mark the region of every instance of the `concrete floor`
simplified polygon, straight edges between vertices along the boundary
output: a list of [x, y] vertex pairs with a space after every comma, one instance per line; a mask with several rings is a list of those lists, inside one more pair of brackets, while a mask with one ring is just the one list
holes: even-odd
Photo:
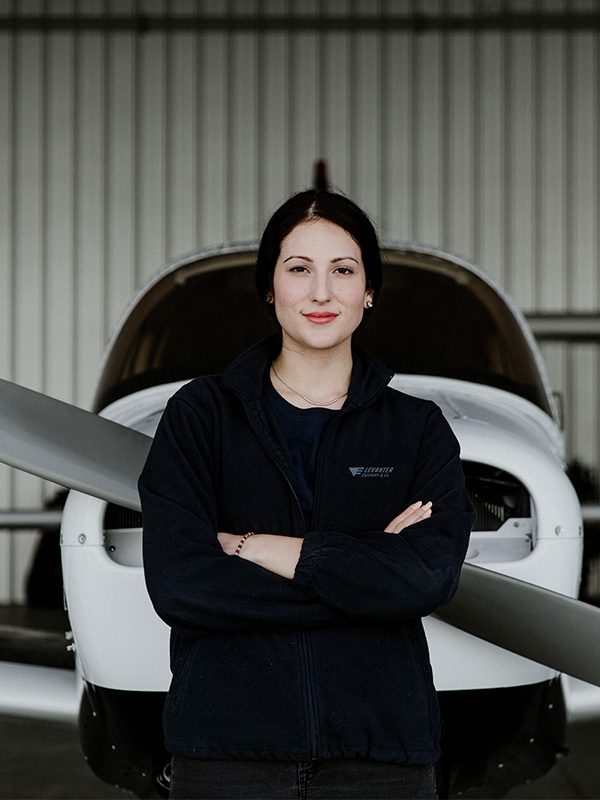
[[535, 782], [514, 789], [506, 796], [510, 798], [536, 799], [543, 800], [570, 800], [576, 798], [588, 798], [596, 800], [600, 797], [600, 719], [573, 724], [569, 727], [567, 739], [568, 754], [562, 757], [550, 772]]
[[[0, 716], [0, 800], [41, 800], [45, 798], [92, 800], [109, 800], [130, 796], [98, 780], [88, 768], [80, 751], [75, 724]], [[570, 726], [568, 740], [569, 754], [563, 757], [549, 773], [534, 783], [512, 790], [508, 797], [513, 799], [520, 798], [552, 800], [569, 800], [573, 798], [600, 798], [600, 720], [591, 722], [581, 722]]]
[[77, 729], [74, 723], [27, 719], [0, 715], [0, 799], [5, 800], [41, 800], [45, 798], [78, 798], [82, 800], [111, 800], [131, 796], [100, 781], [91, 771], [85, 761], [79, 745]]

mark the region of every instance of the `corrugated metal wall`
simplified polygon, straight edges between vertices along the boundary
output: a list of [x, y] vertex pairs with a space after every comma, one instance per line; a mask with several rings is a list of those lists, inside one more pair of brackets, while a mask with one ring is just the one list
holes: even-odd
[[[255, 239], [270, 211], [289, 193], [310, 183], [314, 159], [327, 159], [332, 182], [368, 209], [384, 238], [421, 241], [451, 249], [472, 260], [507, 287], [525, 310], [599, 311], [599, 31], [402, 31], [386, 25], [388, 16], [414, 10], [437, 14], [465, 14], [482, 7], [473, 1], [331, 0], [183, 0], [134, 2], [130, 0], [4, 0], [0, 15], [165, 13], [225, 15], [382, 15], [380, 30], [226, 31], [135, 32], [0, 30], [0, 375], [82, 406], [89, 405], [104, 344], [132, 293], [168, 259], [207, 244]], [[570, 453], [593, 465], [599, 462], [598, 346], [545, 345], [552, 384], [564, 393]], [[1, 534], [0, 539], [0, 600], [20, 599], [34, 534]], [[34, 478], [0, 469], [0, 507], [37, 507], [53, 489]], [[596, 11], [596, 1], [486, 2], [485, 11]]]

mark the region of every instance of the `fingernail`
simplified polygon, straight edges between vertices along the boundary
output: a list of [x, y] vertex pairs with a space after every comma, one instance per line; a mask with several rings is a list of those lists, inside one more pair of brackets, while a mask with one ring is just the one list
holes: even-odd
[[417, 508], [421, 506], [422, 505], [422, 501], [416, 501], [412, 506], [412, 508]]

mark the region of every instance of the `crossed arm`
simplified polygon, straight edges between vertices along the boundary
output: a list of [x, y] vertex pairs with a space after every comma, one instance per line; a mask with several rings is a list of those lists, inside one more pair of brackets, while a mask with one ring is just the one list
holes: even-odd
[[[300, 556], [303, 540], [296, 537], [276, 535], [263, 533], [252, 535], [246, 539], [240, 551], [239, 556], [285, 578], [292, 579]], [[429, 518], [431, 514], [432, 505], [431, 501], [424, 504], [419, 501], [410, 506], [391, 520], [384, 530], [388, 533], [398, 534], [406, 527]], [[228, 555], [233, 555], [240, 541], [240, 535], [220, 531], [217, 538], [224, 552]]]
[[[240, 543], [241, 534], [219, 532], [214, 486], [214, 454], [205, 423], [196, 408], [177, 398], [167, 407], [139, 483], [144, 516], [144, 567], [147, 587], [157, 613], [183, 635], [203, 635], [210, 630], [272, 631], [291, 626], [310, 627], [325, 624], [343, 624], [356, 619], [410, 619], [428, 614], [451, 597], [456, 588], [474, 514], [464, 488], [458, 445], [439, 409], [433, 409], [425, 421], [408, 497], [431, 498], [437, 509], [432, 517], [430, 504], [414, 503], [391, 520], [385, 529], [362, 530], [358, 533], [330, 530], [311, 531], [304, 539], [260, 532], [246, 539], [238, 557], [230, 558]], [[402, 536], [385, 535], [403, 532]]]

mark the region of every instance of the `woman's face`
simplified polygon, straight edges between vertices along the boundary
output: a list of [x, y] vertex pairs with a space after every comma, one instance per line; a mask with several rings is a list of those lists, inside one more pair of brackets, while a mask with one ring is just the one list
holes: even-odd
[[283, 239], [273, 275], [273, 299], [277, 318], [282, 329], [284, 346], [297, 351], [314, 349], [323, 350], [349, 344], [352, 334], [361, 321], [367, 301], [371, 294], [366, 288], [366, 277], [360, 247], [347, 231], [337, 225], [321, 219], [300, 223]]

